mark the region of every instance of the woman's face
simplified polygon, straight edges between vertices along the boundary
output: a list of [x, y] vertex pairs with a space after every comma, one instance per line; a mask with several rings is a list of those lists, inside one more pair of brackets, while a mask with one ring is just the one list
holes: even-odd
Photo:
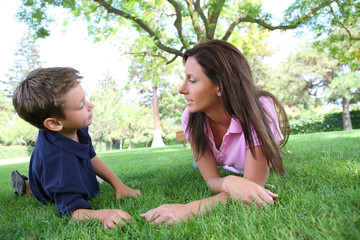
[[203, 71], [201, 66], [194, 57], [189, 57], [186, 62], [185, 67], [185, 79], [179, 89], [179, 93], [183, 94], [187, 104], [189, 112], [204, 112], [206, 113], [212, 111], [220, 102], [220, 96], [219, 87], [210, 80]]

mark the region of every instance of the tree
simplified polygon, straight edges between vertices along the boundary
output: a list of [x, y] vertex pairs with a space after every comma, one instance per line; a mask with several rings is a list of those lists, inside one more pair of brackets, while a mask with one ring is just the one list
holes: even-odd
[[206, 1], [194, 0], [160, 0], [156, 1], [150, 0], [139, 1], [133, 0], [120, 0], [108, 1], [104, 0], [84, 1], [66, 0], [62, 1], [50, 0], [46, 1], [38, 0], [31, 1], [23, 0], [23, 4], [17, 16], [35, 30], [37, 37], [45, 37], [49, 35], [48, 26], [53, 19], [47, 13], [50, 6], [62, 7], [69, 10], [76, 16], [84, 16], [89, 24], [89, 33], [99, 39], [116, 34], [119, 24], [127, 24], [144, 34], [163, 52], [169, 53], [172, 57], [168, 63], [173, 61], [192, 45], [207, 39], [218, 39], [229, 40], [235, 30], [246, 36], [249, 25], [254, 24], [262, 29], [274, 30], [279, 29], [284, 30], [293, 29], [306, 24], [313, 24], [313, 17], [320, 18], [329, 5], [335, 5], [339, 8], [345, 8], [348, 0], [331, 0], [327, 1], [315, 0], [311, 1], [303, 0], [296, 1], [287, 12], [287, 17], [277, 25], [272, 25], [273, 19], [270, 13], [263, 12], [260, 0], [228, 0], [212, 0]]
[[[154, 123], [154, 136], [152, 144], [152, 147], [157, 147], [164, 146], [161, 134], [161, 126], [160, 115], [165, 115], [159, 111], [158, 95], [167, 90], [169, 83], [169, 77], [174, 67], [174, 62], [170, 67], [167, 63], [172, 62], [170, 53], [161, 51], [147, 35], [140, 31], [139, 36], [132, 45], [130, 51], [126, 51], [131, 55], [132, 63], [129, 70], [131, 78], [129, 84], [131, 86], [138, 88], [141, 94], [148, 98], [147, 101], [150, 100], [153, 109]], [[245, 55], [257, 54], [263, 50], [262, 44], [260, 43], [267, 35], [264, 31], [260, 31], [256, 27], [250, 25], [246, 27], [251, 34], [251, 36], [243, 33], [241, 37], [239, 36], [240, 32], [234, 33], [232, 41], [237, 43], [243, 50]], [[165, 6], [161, 5], [157, 6], [154, 6], [154, 11], [149, 12], [148, 15], [154, 16], [148, 20], [149, 24], [155, 25], [156, 21], [156, 11], [165, 11], [161, 8]], [[169, 33], [162, 33], [164, 37], [169, 35]], [[178, 95], [177, 90], [175, 95]]]
[[[335, 23], [333, 27], [333, 32], [323, 39], [315, 42], [314, 45], [320, 51], [328, 53], [339, 62], [339, 70], [336, 77], [329, 87], [329, 93], [328, 100], [331, 102], [336, 102], [336, 100], [341, 99], [341, 103], [343, 111], [343, 124], [344, 130], [351, 130], [352, 128], [350, 113], [350, 104], [355, 103], [358, 98], [359, 92], [358, 87], [360, 82], [358, 76], [360, 69], [360, 40], [355, 36], [359, 36], [360, 28], [358, 21], [349, 27], [347, 22], [345, 22], [341, 19], [334, 19]], [[354, 12], [354, 16], [350, 17], [350, 22], [353, 22], [355, 14]], [[359, 20], [358, 16], [357, 20]]]
[[118, 142], [120, 143], [120, 147], [122, 150], [122, 144], [125, 138], [129, 139], [129, 148], [132, 148], [132, 138], [148, 127], [149, 118], [146, 110], [136, 104], [125, 102], [122, 98], [122, 94], [116, 83], [115, 79], [107, 75], [104, 79], [100, 81], [99, 87], [97, 92], [91, 95], [90, 100], [95, 104], [93, 122], [90, 128], [90, 132], [95, 143], [95, 147], [99, 145], [99, 150], [102, 151], [102, 142], [109, 142], [111, 147], [113, 143]]
[[0, 81], [5, 87], [4, 91], [7, 97], [11, 98], [15, 89], [19, 84], [25, 76], [25, 75], [31, 71], [41, 67], [42, 63], [41, 64], [38, 48], [32, 35], [30, 31], [29, 31], [23, 35], [20, 40], [19, 46], [15, 52], [14, 66], [9, 69], [9, 73], [5, 75], [7, 79]]
[[38, 130], [34, 127], [17, 116], [11, 103], [12, 96], [15, 89], [22, 80], [26, 74], [35, 69], [41, 67], [40, 59], [35, 41], [30, 32], [27, 32], [21, 37], [19, 45], [15, 52], [14, 66], [10, 68], [5, 80], [1, 80], [1, 84], [5, 87], [0, 91], [0, 141], [6, 144], [18, 144], [23, 147], [25, 156], [26, 154], [26, 147], [35, 143]]
[[336, 75], [339, 69], [339, 62], [332, 56], [324, 52], [320, 52], [315, 48], [309, 45], [289, 56], [281, 65], [280, 70], [272, 69], [268, 66], [263, 66], [257, 62], [251, 63], [255, 71], [254, 78], [260, 87], [271, 92], [278, 97], [281, 102], [285, 104], [290, 118], [298, 118], [300, 113], [306, 111], [311, 112], [312, 107], [320, 105], [323, 96], [323, 92], [328, 86]]
[[114, 126], [115, 126], [119, 123], [118, 113], [121, 112], [122, 105], [121, 104], [120, 92], [117, 87], [115, 80], [111, 76], [107, 75], [104, 79], [100, 81], [98, 91], [90, 97], [90, 101], [94, 103], [95, 106], [93, 116], [93, 122], [90, 128], [90, 132], [92, 136], [92, 138], [95, 142], [94, 146], [95, 148], [99, 143], [100, 145], [99, 151], [102, 151], [102, 144], [105, 140], [109, 140], [109, 136]]
[[[287, 24], [291, 25], [299, 20], [299, 17], [307, 17], [307, 20], [302, 23], [302, 26], [308, 28], [315, 33], [316, 37], [317, 38], [326, 36], [327, 37], [333, 38], [334, 42], [353, 41], [360, 41], [359, 25], [360, 13], [360, 5], [358, 0], [332, 0], [328, 1], [324, 0], [314, 0], [310, 1], [302, 0], [296, 0], [285, 12], [284, 20]], [[340, 30], [340, 33], [335, 31]]]
[[342, 114], [343, 124], [343, 130], [352, 130], [352, 125], [350, 115], [350, 111], [349, 107], [352, 102], [354, 103], [360, 100], [360, 71], [355, 72], [351, 71], [347, 73], [342, 73], [333, 79], [329, 86], [328, 94], [328, 99], [334, 102], [341, 99], [341, 102], [343, 110]]
[[122, 126], [124, 126], [123, 130], [129, 140], [129, 149], [133, 148], [132, 147], [132, 139], [136, 138], [136, 134], [138, 137], [139, 140], [139, 136], [145, 136], [146, 140], [146, 146], [148, 146], [149, 134], [152, 128], [151, 123], [153, 118], [150, 109], [144, 105], [138, 104], [135, 102], [127, 105], [126, 104], [125, 111], [127, 113], [122, 121]]
[[145, 97], [144, 103], [151, 101], [151, 103], [147, 103], [152, 106], [154, 127], [153, 136], [152, 147], [161, 147], [165, 146], [162, 137], [161, 131], [160, 116], [158, 96], [160, 89], [169, 84], [169, 83], [165, 77], [170, 74], [172, 67], [166, 64], [166, 58], [162, 56], [158, 49], [154, 48], [147, 38], [140, 36], [133, 45], [129, 53], [132, 59], [132, 63], [129, 69], [130, 77], [127, 88], [132, 86], [138, 89], [139, 93]]
[[161, 114], [161, 119], [172, 119], [176, 123], [180, 124], [180, 119], [183, 112], [186, 106], [186, 102], [183, 95], [179, 94], [178, 89], [178, 88], [181, 83], [177, 83], [176, 85], [171, 85], [166, 88], [166, 91], [162, 91], [159, 98], [160, 102], [159, 106]]

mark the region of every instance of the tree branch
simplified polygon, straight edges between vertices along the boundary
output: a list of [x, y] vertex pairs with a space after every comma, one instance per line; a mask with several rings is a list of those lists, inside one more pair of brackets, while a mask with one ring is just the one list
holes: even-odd
[[209, 26], [208, 30], [206, 34], [208, 39], [213, 39], [214, 37], [217, 24], [218, 20], [219, 17], [225, 2], [224, 0], [219, 0], [215, 2], [215, 7], [211, 10], [213, 11], [209, 11], [209, 17], [208, 15], [209, 21]]
[[330, 11], [333, 16], [335, 20], [347, 33], [349, 37], [349, 39], [350, 41], [355, 40], [360, 40], [360, 37], [353, 37], [350, 31], [350, 30], [347, 29], [345, 25], [341, 22], [340, 21], [337, 17], [333, 10], [333, 9], [330, 5], [329, 8], [330, 6]]
[[209, 25], [208, 20], [205, 15], [200, 5], [200, 0], [196, 0], [194, 4], [195, 10], [198, 13], [204, 24], [205, 30], [205, 36], [207, 36], [207, 34], [209, 31]]
[[331, 0], [323, 3], [319, 5], [319, 6], [312, 9], [306, 14], [305, 14], [298, 19], [295, 23], [289, 25], [285, 25], [273, 26], [272, 25], [267, 23], [260, 19], [253, 19], [247, 16], [242, 18], [239, 17], [235, 19], [236, 20], [232, 23], [231, 23], [228, 29], [224, 35], [222, 39], [227, 40], [230, 36], [235, 27], [242, 22], [247, 22], [256, 23], [261, 26], [267, 29], [272, 30], [278, 30], [276, 29], [285, 30], [294, 29], [298, 27], [304, 20], [310, 18], [313, 14], [326, 7], [326, 6], [330, 6], [331, 3], [335, 2], [335, 0]]
[[176, 19], [174, 23], [174, 25], [177, 30], [179, 38], [181, 42], [186, 49], [189, 47], [188, 44], [185, 39], [182, 30], [182, 17], [181, 6], [177, 1], [173, 0], [168, 0], [169, 3], [174, 7], [176, 14]]
[[117, 9], [113, 7], [103, 0], [93, 0], [96, 2], [106, 9], [108, 13], [112, 13], [116, 15], [118, 15], [134, 22], [145, 31], [152, 37], [154, 38], [155, 45], [160, 49], [167, 52], [178, 56], [182, 56], [182, 52], [176, 49], [167, 47], [162, 43], [160, 39], [155, 33], [145, 22], [138, 18], [134, 16], [119, 9]]
[[[166, 62], [166, 66], [167, 65], [171, 63], [176, 60], [176, 58], [179, 56], [175, 55], [172, 59]], [[183, 51], [185, 47], [184, 46], [179, 50], [182, 51]]]
[[126, 54], [137, 56], [146, 57], [146, 55], [150, 55], [152, 57], [156, 58], [160, 58], [164, 60], [165, 62], [168, 61], [167, 58], [162, 55], [158, 54], [151, 53], [151, 52], [144, 51], [142, 52], [129, 52]]
[[186, 0], [186, 2], [188, 6], [189, 11], [193, 26], [194, 27], [195, 33], [197, 36], [198, 41], [200, 41], [205, 37], [203, 37], [204, 35], [202, 30], [199, 24], [199, 22], [195, 13], [193, 6], [194, 5], [192, 0]]

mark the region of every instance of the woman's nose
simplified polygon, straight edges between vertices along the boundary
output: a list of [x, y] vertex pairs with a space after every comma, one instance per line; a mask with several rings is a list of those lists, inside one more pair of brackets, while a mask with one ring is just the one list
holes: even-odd
[[187, 82], [185, 80], [180, 86], [178, 89], [179, 93], [181, 94], [185, 94], [186, 88], [185, 84], [186, 85], [185, 83]]

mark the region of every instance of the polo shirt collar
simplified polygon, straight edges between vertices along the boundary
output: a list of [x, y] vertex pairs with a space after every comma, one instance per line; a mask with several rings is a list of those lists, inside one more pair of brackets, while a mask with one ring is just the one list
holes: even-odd
[[242, 133], [243, 131], [242, 127], [239, 121], [240, 120], [235, 119], [237, 118], [232, 117], [231, 120], [231, 121], [228, 132], [233, 133]]
[[75, 141], [56, 132], [49, 131], [45, 131], [47, 137], [49, 141], [49, 142], [63, 150], [71, 153], [83, 159], [85, 159], [89, 157], [90, 142], [88, 137], [80, 130], [77, 131], [80, 143]]
[[[241, 134], [243, 131], [242, 127], [239, 121], [233, 117], [232, 116], [231, 121], [228, 131], [230, 133], [237, 133]], [[206, 119], [204, 133], [209, 136], [210, 133], [212, 136], [212, 131], [210, 131], [211, 127], [210, 126], [210, 120], [206, 115]]]

